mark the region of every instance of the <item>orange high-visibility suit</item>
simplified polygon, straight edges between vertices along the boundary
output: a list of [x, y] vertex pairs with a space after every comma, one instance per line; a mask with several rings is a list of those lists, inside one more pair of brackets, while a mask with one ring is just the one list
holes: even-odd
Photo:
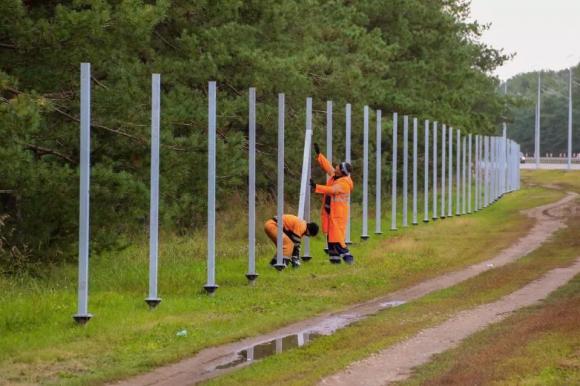
[[316, 158], [320, 166], [329, 176], [326, 185], [316, 185], [315, 193], [323, 194], [322, 204], [322, 228], [328, 239], [328, 243], [339, 243], [341, 247], [346, 248], [345, 237], [346, 239], [346, 229], [348, 221], [349, 205], [349, 198], [353, 188], [353, 182], [350, 176], [345, 176], [335, 177], [335, 170], [332, 165], [325, 157], [321, 152]]
[[[294, 256], [298, 258], [300, 243], [302, 238], [305, 234], [307, 230], [307, 225], [306, 221], [300, 219], [294, 215], [283, 214], [283, 256], [289, 258]], [[265, 222], [264, 226], [265, 232], [275, 245], [277, 245], [277, 233], [278, 229], [277, 216]]]

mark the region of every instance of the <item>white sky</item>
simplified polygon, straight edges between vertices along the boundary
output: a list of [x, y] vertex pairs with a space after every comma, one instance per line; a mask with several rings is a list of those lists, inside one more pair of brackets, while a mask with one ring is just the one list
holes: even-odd
[[497, 70], [495, 74], [504, 80], [518, 73], [545, 69], [558, 70], [565, 68], [580, 62], [580, 0], [472, 0], [472, 17], [482, 23], [492, 23], [490, 29], [483, 34], [482, 40], [496, 48], [502, 48], [508, 53], [517, 53], [516, 57]]

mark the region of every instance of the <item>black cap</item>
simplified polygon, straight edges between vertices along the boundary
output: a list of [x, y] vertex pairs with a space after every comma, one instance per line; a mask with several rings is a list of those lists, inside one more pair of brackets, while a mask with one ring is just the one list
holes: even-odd
[[316, 223], [312, 222], [311, 223], [307, 223], [307, 235], [313, 237], [317, 235], [319, 230], [319, 226]]

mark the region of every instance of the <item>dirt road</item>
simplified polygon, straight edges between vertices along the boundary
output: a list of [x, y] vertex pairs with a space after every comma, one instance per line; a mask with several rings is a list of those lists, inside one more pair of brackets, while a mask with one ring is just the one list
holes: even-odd
[[[568, 192], [567, 196], [557, 202], [527, 210], [525, 213], [536, 220], [535, 224], [525, 236], [490, 260], [473, 265], [458, 271], [436, 277], [416, 285], [351, 307], [340, 312], [326, 314], [290, 325], [267, 334], [250, 338], [237, 342], [203, 350], [193, 357], [171, 365], [161, 367], [151, 372], [116, 383], [113, 385], [188, 385], [197, 383], [251, 364], [251, 360], [239, 360], [240, 352], [248, 351], [256, 345], [294, 335], [309, 333], [329, 334], [367, 316], [375, 313], [397, 302], [407, 302], [421, 297], [435, 291], [450, 287], [475, 276], [489, 269], [508, 264], [532, 252], [545, 242], [554, 232], [565, 226], [564, 221], [575, 207], [573, 203], [578, 194]], [[339, 382], [347, 373], [330, 378], [325, 382]], [[235, 366], [228, 365], [235, 362]]]
[[465, 338], [493, 323], [501, 321], [514, 311], [523, 307], [529, 306], [542, 299], [580, 273], [580, 256], [571, 267], [554, 269], [541, 278], [535, 281], [495, 302], [483, 305], [471, 310], [461, 312], [445, 322], [435, 327], [424, 330], [415, 336], [378, 353], [366, 359], [353, 364], [343, 371], [321, 381], [319, 385], [330, 386], [353, 386], [357, 385], [372, 386], [385, 385], [393, 381], [405, 380], [410, 374], [413, 368], [428, 362], [433, 355], [450, 349], [456, 346]]

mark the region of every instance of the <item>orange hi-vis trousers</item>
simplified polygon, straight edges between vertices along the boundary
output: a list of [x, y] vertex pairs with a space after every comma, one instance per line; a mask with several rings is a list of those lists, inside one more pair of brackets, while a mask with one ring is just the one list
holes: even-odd
[[[277, 238], [278, 226], [277, 222], [271, 219], [265, 222], [264, 229], [267, 235], [272, 241], [277, 246]], [[284, 233], [282, 234], [283, 244], [283, 256], [290, 258], [292, 254], [294, 248], [294, 244], [290, 238]]]

